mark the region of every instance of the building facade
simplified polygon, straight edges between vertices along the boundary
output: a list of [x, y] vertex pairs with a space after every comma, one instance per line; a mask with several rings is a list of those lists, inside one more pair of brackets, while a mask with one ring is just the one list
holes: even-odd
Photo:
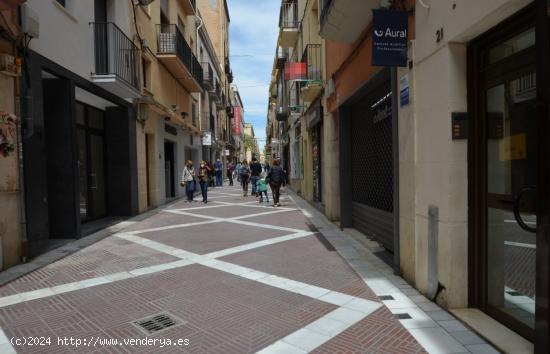
[[280, 158], [289, 178], [290, 184], [295, 191], [322, 208], [326, 196], [324, 175], [327, 164], [323, 160], [326, 138], [324, 120], [325, 101], [322, 95], [325, 77], [324, 67], [325, 42], [319, 35], [319, 1], [297, 1], [283, 1], [281, 5], [279, 27], [279, 36], [277, 44], [270, 87], [270, 103], [267, 130], [267, 152], [270, 157]]
[[234, 144], [231, 131], [232, 124], [231, 121], [233, 112], [229, 98], [231, 89], [230, 88], [233, 78], [229, 57], [230, 50], [229, 43], [229, 30], [230, 20], [228, 8], [226, 0], [201, 0], [196, 3], [201, 15], [202, 22], [206, 30], [210, 35], [210, 41], [214, 51], [212, 54], [216, 57], [219, 64], [219, 82], [215, 88], [213, 94], [214, 101], [217, 107], [214, 125], [215, 129], [212, 135], [212, 146], [211, 148], [214, 152], [211, 157], [212, 163], [220, 158], [224, 165], [224, 170], [230, 157], [231, 151], [234, 151]]
[[139, 127], [137, 133], [140, 212], [159, 205], [185, 194], [179, 182], [186, 160], [192, 160], [197, 166], [203, 156], [201, 142], [199, 116], [200, 105], [199, 101], [204, 85], [203, 69], [197, 57], [197, 10], [194, 1], [161, 0], [146, 6], [134, 6], [137, 13], [137, 27], [140, 32], [136, 34], [137, 40], [145, 46], [140, 57], [143, 78], [142, 97], [139, 101], [138, 110]]
[[[331, 220], [338, 221], [342, 228], [354, 228], [383, 246], [396, 271], [426, 296], [447, 309], [503, 351], [517, 353], [548, 353], [549, 323], [548, 175], [548, 64], [548, 5], [546, 1], [400, 1], [379, 1], [323, 0], [318, 2], [282, 1], [280, 31], [269, 90], [266, 155], [269, 159], [280, 158], [291, 179], [291, 187], [306, 199], [317, 204]], [[408, 60], [403, 67], [373, 65], [373, 10], [396, 11], [408, 14]], [[306, 44], [321, 43], [323, 50], [319, 100], [308, 99], [308, 80], [296, 85], [310, 66], [299, 63]], [[320, 152], [320, 184], [317, 179], [316, 149]], [[321, 122], [311, 113], [319, 110], [320, 104]], [[317, 30], [305, 35], [312, 23]], [[318, 31], [321, 42], [314, 36]]]
[[[0, 82], [3, 94], [0, 103], [3, 137], [10, 121], [10, 140], [2, 138], [1, 148], [9, 147], [10, 153], [1, 158], [2, 205], [8, 206], [0, 214], [2, 257], [3, 266], [7, 267], [36, 256], [70, 240], [88, 235], [123, 217], [132, 216], [182, 196], [184, 192], [179, 182], [186, 159], [198, 164], [202, 158], [209, 159], [202, 146], [204, 112], [207, 108], [216, 107], [214, 122], [217, 132], [229, 119], [223, 93], [232, 77], [229, 67], [229, 50], [220, 64], [199, 11], [195, 0], [159, 0], [147, 3], [106, 0], [84, 1], [10, 1], [10, 10], [2, 2], [2, 29]], [[211, 89], [206, 83], [202, 59], [214, 69], [219, 86], [217, 98], [209, 96]], [[229, 29], [228, 12], [224, 6], [225, 30]], [[228, 146], [224, 139], [218, 153]]]

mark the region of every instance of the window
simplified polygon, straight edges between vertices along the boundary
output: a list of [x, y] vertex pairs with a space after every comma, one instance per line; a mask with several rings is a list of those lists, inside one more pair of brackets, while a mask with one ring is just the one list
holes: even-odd
[[196, 107], [195, 103], [192, 103], [192, 123], [195, 127], [197, 124], [197, 116]]
[[56, 0], [58, 4], [59, 3], [61, 6], [65, 7], [66, 5], [66, 0]]

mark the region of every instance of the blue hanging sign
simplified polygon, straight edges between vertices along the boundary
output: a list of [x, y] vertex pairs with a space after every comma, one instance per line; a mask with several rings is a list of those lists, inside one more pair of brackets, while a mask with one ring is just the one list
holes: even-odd
[[408, 36], [408, 12], [402, 11], [378, 10], [373, 10], [373, 23], [372, 46], [372, 66], [397, 67], [403, 67], [407, 66]]

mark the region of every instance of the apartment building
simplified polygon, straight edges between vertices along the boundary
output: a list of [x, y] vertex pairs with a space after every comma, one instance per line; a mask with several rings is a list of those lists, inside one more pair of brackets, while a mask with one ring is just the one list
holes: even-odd
[[324, 121], [324, 110], [325, 102], [322, 95], [325, 77], [324, 69], [325, 49], [324, 41], [319, 35], [319, 1], [296, 1], [282, 1], [280, 13], [279, 35], [273, 67], [272, 80], [270, 87], [270, 104], [267, 131], [267, 142], [271, 157], [280, 157], [289, 176], [290, 184], [294, 190], [323, 209], [325, 196], [324, 179], [326, 164], [323, 160], [326, 136]]
[[230, 85], [233, 80], [233, 76], [230, 65], [229, 31], [230, 18], [226, 0], [198, 0], [197, 6], [201, 14], [202, 23], [209, 34], [215, 57], [220, 65], [215, 69], [220, 71], [219, 82], [219, 86], [215, 86], [212, 96], [217, 107], [214, 125], [215, 129], [212, 135], [212, 142], [211, 149], [213, 152], [211, 160], [221, 159], [225, 167], [230, 153], [234, 149], [231, 131], [232, 124], [231, 121], [232, 110], [229, 99], [230, 91]]
[[140, 124], [137, 135], [140, 202], [140, 211], [162, 204], [185, 194], [180, 184], [182, 170], [187, 160], [192, 160], [198, 165], [203, 156], [200, 127], [200, 97], [203, 91], [204, 78], [202, 66], [197, 58], [198, 39], [197, 34], [198, 17], [195, 1], [161, 0], [146, 6], [135, 6], [139, 39], [144, 47], [140, 58], [143, 77], [143, 97], [139, 101], [139, 118]]
[[[544, 1], [382, 1], [323, 0], [319, 2], [319, 32], [325, 43], [323, 123], [325, 148], [321, 150], [322, 179], [339, 188], [339, 193], [325, 194], [324, 212], [344, 228], [354, 228], [380, 244], [397, 272], [429, 298], [446, 308], [504, 352], [548, 352], [549, 315], [548, 306], [548, 174], [548, 42], [548, 4]], [[295, 43], [306, 26], [289, 25], [295, 18], [304, 21], [303, 17], [290, 15], [283, 23], [272, 75], [267, 129], [269, 157], [281, 157], [292, 178], [292, 187], [312, 201], [308, 188], [315, 183], [314, 173], [307, 172], [307, 166], [313, 159], [306, 148], [313, 135], [305, 136], [308, 118], [300, 111], [300, 125], [296, 110], [305, 109], [290, 88], [304, 67], [291, 68], [285, 62], [297, 54], [289, 43]], [[373, 10], [400, 12], [408, 17], [408, 58], [404, 66], [373, 64]], [[283, 1], [282, 8], [296, 6], [298, 15], [304, 10], [300, 2]], [[295, 159], [302, 152], [303, 176]], [[300, 135], [303, 143], [295, 144]]]
[[141, 97], [140, 60], [140, 45], [133, 34], [131, 21], [133, 8], [130, 3], [115, 1], [48, 1], [32, 0], [25, 3], [20, 9], [28, 46], [22, 54], [24, 78], [20, 88], [21, 111], [26, 122], [23, 128], [23, 169], [26, 236], [23, 247], [23, 257], [33, 257], [69, 239], [79, 238], [86, 234], [94, 221], [105, 217], [134, 215], [139, 211], [136, 136], [138, 127], [137, 112], [131, 100]]
[[[24, 44], [16, 49], [12, 40], [0, 43], [1, 64], [0, 81], [3, 94], [0, 103], [2, 113], [2, 135], [7, 125], [3, 122], [8, 117], [15, 133], [14, 140], [2, 139], [2, 151], [7, 140], [11, 148], [20, 144], [19, 154], [11, 151], [1, 158], [1, 182], [7, 184], [0, 197], [9, 207], [0, 217], [0, 222], [10, 219], [1, 230], [2, 260], [5, 267], [33, 257], [73, 239], [88, 235], [123, 217], [134, 215], [184, 195], [179, 182], [185, 161], [191, 158], [197, 165], [203, 157], [203, 112], [212, 106], [216, 132], [227, 126], [229, 118], [222, 88], [232, 79], [228, 53], [220, 62], [194, 0], [166, 0], [131, 2], [108, 0], [83, 1], [69, 0], [2, 2], [3, 18], [2, 31]], [[216, 74], [206, 77], [199, 57], [208, 63]], [[215, 97], [211, 95], [210, 78], [219, 82]], [[226, 7], [224, 13], [227, 31], [228, 13]], [[228, 141], [218, 139], [225, 149]], [[20, 71], [23, 79], [17, 80]]]

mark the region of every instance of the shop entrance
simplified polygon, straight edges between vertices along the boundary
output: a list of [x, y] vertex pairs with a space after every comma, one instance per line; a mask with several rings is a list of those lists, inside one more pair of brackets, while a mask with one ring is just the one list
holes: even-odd
[[106, 216], [107, 212], [106, 203], [105, 153], [104, 146], [104, 130], [105, 112], [77, 101], [76, 106], [77, 142], [79, 181], [79, 201], [81, 221], [84, 222], [94, 220]]
[[165, 141], [164, 146], [165, 185], [165, 194], [166, 198], [173, 198], [176, 196], [175, 193], [175, 144], [169, 141]]
[[471, 299], [474, 305], [530, 340], [534, 340], [536, 296], [537, 258], [537, 228], [539, 153], [538, 128], [535, 35], [533, 11], [529, 8], [511, 20], [471, 43], [469, 56], [472, 73], [470, 80], [473, 94], [470, 98], [472, 133], [469, 158], [472, 178], [470, 197], [471, 213], [470, 217], [472, 249], [475, 262], [471, 269], [472, 286]]

